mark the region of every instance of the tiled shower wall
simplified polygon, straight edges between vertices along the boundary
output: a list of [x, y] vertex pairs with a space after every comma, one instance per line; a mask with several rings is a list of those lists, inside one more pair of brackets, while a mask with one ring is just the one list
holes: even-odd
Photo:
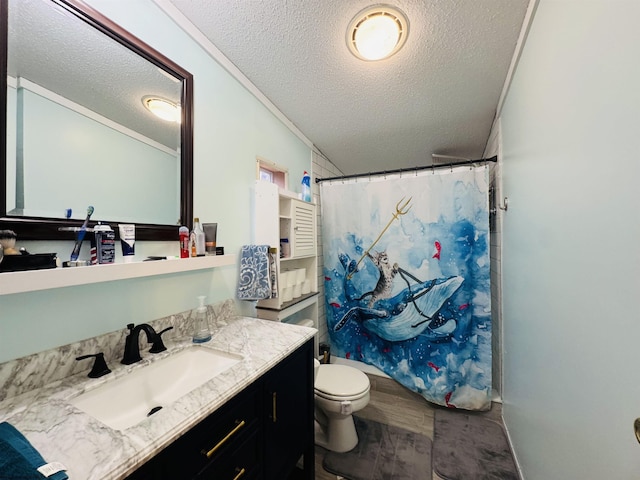
[[[492, 319], [493, 330], [492, 341], [492, 370], [494, 392], [499, 398], [501, 395], [502, 381], [502, 368], [501, 347], [502, 340], [501, 283], [501, 251], [502, 211], [497, 208], [497, 213], [491, 217], [491, 243], [490, 247], [491, 271]], [[323, 247], [321, 225], [322, 206], [319, 191], [319, 184], [315, 183], [315, 178], [324, 178], [338, 176], [343, 174], [335, 165], [318, 153], [313, 152], [312, 163], [312, 193], [317, 207], [318, 263], [318, 284], [320, 293], [318, 322], [319, 336], [319, 342], [328, 342], [328, 334], [326, 316], [326, 308], [324, 298]], [[495, 188], [495, 201], [501, 204], [500, 195], [502, 190], [500, 179], [501, 168], [500, 164], [502, 157], [500, 149], [500, 131], [499, 124], [494, 129], [487, 145], [485, 157], [498, 155], [499, 163], [490, 163], [490, 187]]]
[[318, 246], [318, 269], [319, 305], [318, 324], [319, 336], [318, 338], [319, 342], [328, 342], [328, 336], [325, 303], [324, 298], [323, 247], [321, 225], [322, 206], [319, 191], [319, 185], [315, 181], [316, 178], [323, 178], [339, 176], [343, 174], [335, 165], [318, 153], [314, 151], [312, 155], [312, 194], [317, 207], [317, 224]]
[[485, 152], [484, 158], [489, 158], [498, 155], [498, 163], [490, 163], [490, 187], [494, 193], [490, 197], [490, 209], [496, 213], [490, 213], [490, 244], [492, 325], [492, 381], [494, 394], [501, 398], [502, 392], [502, 285], [502, 223], [504, 211], [499, 208], [503, 205], [501, 168], [502, 164], [501, 135], [499, 119], [492, 130]]

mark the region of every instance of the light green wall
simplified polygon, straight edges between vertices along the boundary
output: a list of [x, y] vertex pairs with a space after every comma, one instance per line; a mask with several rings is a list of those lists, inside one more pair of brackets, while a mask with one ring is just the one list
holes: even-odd
[[[195, 128], [194, 143], [194, 213], [202, 222], [218, 222], [218, 245], [224, 246], [227, 253], [238, 253], [241, 246], [252, 242], [251, 214], [252, 188], [255, 178], [255, 164], [257, 155], [289, 168], [292, 190], [296, 190], [303, 171], [311, 168], [311, 150], [239, 83], [213, 60], [149, 0], [91, 0], [90, 4], [189, 71], [194, 75]], [[235, 297], [237, 267], [231, 266], [194, 273], [187, 273], [4, 296], [0, 296], [0, 362], [121, 328], [129, 322], [139, 323], [197, 307], [196, 295], [207, 294], [209, 303]], [[38, 242], [29, 247], [34, 252], [58, 251], [63, 256], [70, 254], [71, 242]], [[156, 254], [160, 251], [177, 254], [177, 239], [175, 245], [151, 242], [147, 245], [136, 244], [137, 253]], [[148, 179], [140, 178], [142, 187]]]
[[503, 416], [526, 480], [570, 479], [638, 479], [640, 468], [640, 451], [631, 426], [640, 413], [640, 383], [637, 370], [640, 333], [637, 302], [640, 291], [640, 213], [640, 162], [638, 157], [640, 125], [640, 29], [636, 28], [640, 13], [640, 1], [607, 0], [540, 0], [526, 44], [501, 116], [504, 161], [503, 170], [504, 195], [509, 198], [509, 210], [503, 214], [503, 302], [504, 353]]

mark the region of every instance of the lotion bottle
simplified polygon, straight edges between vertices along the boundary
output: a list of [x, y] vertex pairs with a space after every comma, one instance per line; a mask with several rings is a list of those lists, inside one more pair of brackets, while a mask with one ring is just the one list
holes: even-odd
[[192, 339], [193, 343], [204, 343], [210, 341], [212, 337], [209, 327], [207, 317], [207, 310], [204, 304], [205, 296], [198, 296], [199, 305], [195, 312], [193, 336]]

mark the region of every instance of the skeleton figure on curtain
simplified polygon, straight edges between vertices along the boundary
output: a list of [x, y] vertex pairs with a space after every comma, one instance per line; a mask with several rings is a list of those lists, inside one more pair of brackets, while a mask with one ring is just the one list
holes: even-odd
[[481, 410], [490, 408], [491, 386], [491, 336], [488, 191], [488, 174], [485, 167], [455, 169], [451, 172], [431, 172], [358, 181], [322, 183], [324, 265], [327, 320], [331, 344], [336, 355], [374, 365], [402, 384], [434, 403], [456, 408]]

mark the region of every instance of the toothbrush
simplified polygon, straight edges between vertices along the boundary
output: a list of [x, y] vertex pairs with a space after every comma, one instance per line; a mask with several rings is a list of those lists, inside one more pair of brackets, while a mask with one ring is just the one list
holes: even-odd
[[78, 232], [76, 241], [75, 245], [71, 254], [70, 260], [75, 262], [78, 258], [79, 254], [86, 231], [88, 224], [90, 218], [94, 211], [94, 206], [88, 206], [87, 211], [87, 215], [85, 220], [82, 226]]

